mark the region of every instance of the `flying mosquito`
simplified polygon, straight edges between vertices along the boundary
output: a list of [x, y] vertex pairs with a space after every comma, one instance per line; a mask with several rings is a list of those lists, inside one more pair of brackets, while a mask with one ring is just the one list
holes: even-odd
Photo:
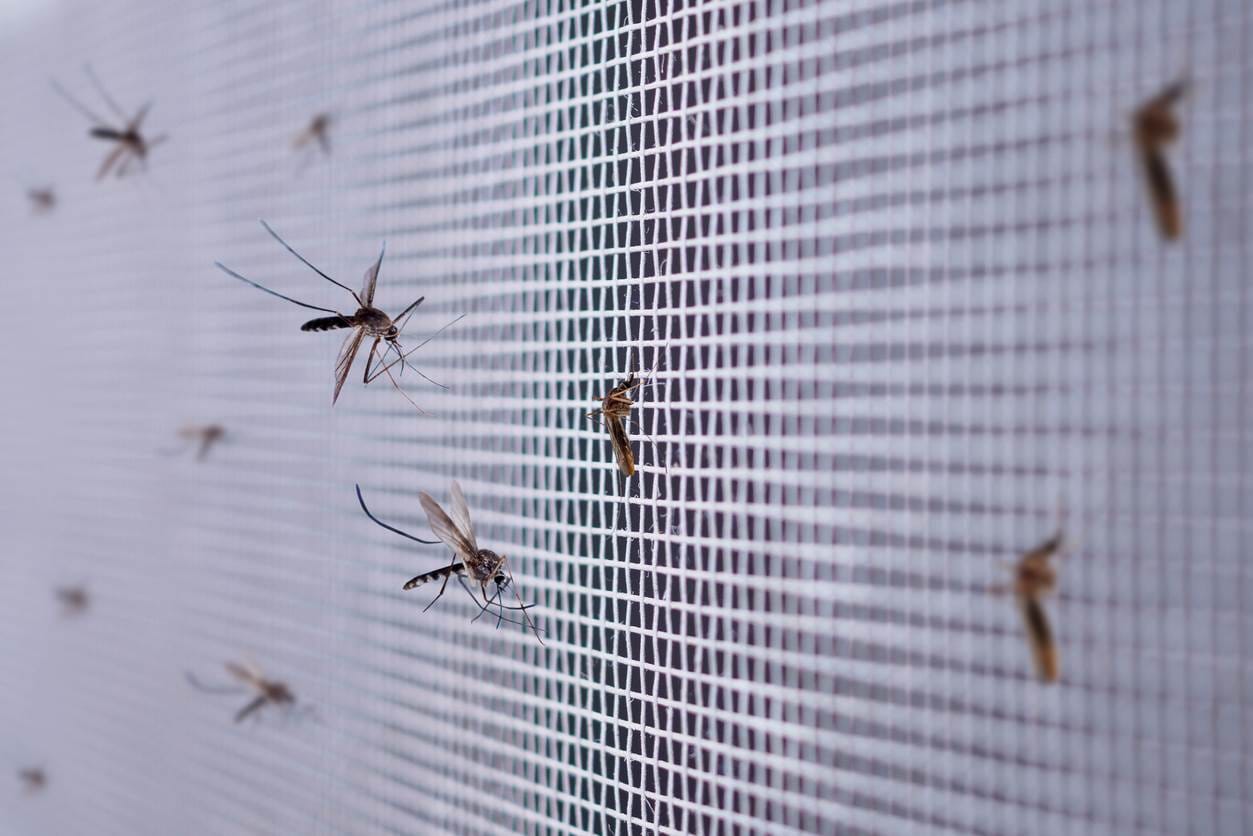
[[119, 121], [116, 125], [100, 117], [76, 99], [56, 81], [52, 80], [52, 86], [68, 103], [94, 124], [89, 134], [92, 138], [114, 143], [114, 147], [105, 158], [97, 173], [97, 180], [103, 179], [116, 167], [116, 176], [121, 177], [127, 174], [133, 161], [137, 161], [141, 168], [146, 168], [148, 154], [155, 147], [167, 139], [165, 134], [148, 140], [142, 133], [143, 123], [153, 103], [147, 101], [133, 116], [128, 117], [106, 90], [89, 64], [83, 69], [103, 100]]
[[[402, 588], [407, 591], [437, 580], [442, 580], [439, 592], [423, 610], [429, 610], [444, 593], [450, 578], [455, 576], [480, 611], [475, 621], [495, 605], [498, 612], [498, 622], [520, 623], [504, 616], [505, 611], [521, 612], [525, 625], [530, 628], [540, 642], [539, 631], [527, 612], [534, 604], [523, 604], [514, 586], [518, 606], [505, 606], [502, 593], [513, 583], [513, 576], [506, 567], [506, 557], [485, 549], [479, 549], [464, 496], [458, 483], [454, 481], [451, 486], [452, 516], [446, 513], [440, 505], [425, 492], [420, 493], [419, 498], [432, 529], [439, 539], [434, 541], [418, 538], [383, 522], [373, 515], [365, 504], [359, 484], [357, 488], [358, 500], [366, 516], [382, 528], [417, 542], [430, 545], [442, 542], [454, 550], [456, 557], [452, 564], [412, 577]], [[479, 584], [482, 600], [467, 585], [466, 578]], [[495, 584], [495, 591], [489, 598], [486, 586], [490, 582]]]
[[324, 155], [329, 155], [331, 151], [329, 132], [332, 118], [329, 113], [322, 112], [315, 115], [305, 129], [292, 140], [292, 149], [298, 151], [310, 147], [312, 143], [316, 143]]
[[1049, 622], [1044, 611], [1041, 599], [1056, 589], [1056, 570], [1050, 561], [1061, 553], [1064, 545], [1063, 533], [1059, 530], [1055, 535], [1021, 556], [1014, 568], [1015, 577], [1013, 585], [1009, 589], [997, 588], [996, 592], [1012, 591], [1017, 599], [1022, 615], [1038, 676], [1047, 683], [1057, 681], [1059, 674], [1059, 655]]
[[33, 215], [44, 215], [49, 213], [56, 207], [56, 197], [53, 187], [48, 187], [27, 189], [27, 197], [31, 206], [31, 211]]
[[85, 587], [79, 586], [61, 587], [55, 590], [56, 597], [61, 604], [63, 615], [72, 616], [85, 612], [90, 602], [90, 597]]
[[22, 769], [18, 773], [18, 777], [22, 782], [28, 794], [34, 794], [43, 790], [46, 786], [48, 781], [46, 773], [42, 768], [38, 767]]
[[250, 689], [256, 693], [255, 697], [238, 711], [233, 719], [237, 724], [267, 704], [283, 707], [289, 707], [295, 704], [296, 698], [285, 683], [275, 680], [266, 679], [254, 665], [243, 665], [229, 662], [224, 665], [228, 673], [240, 683], [242, 687], [215, 687], [202, 684], [190, 672], [186, 675], [190, 684], [202, 692], [217, 694], [238, 694]]
[[[279, 293], [247, 278], [215, 261], [216, 266], [228, 275], [269, 294], [303, 307], [333, 315], [310, 320], [301, 326], [301, 331], [351, 330], [341, 348], [335, 367], [335, 385], [332, 403], [337, 401], [361, 345], [368, 336], [372, 340], [363, 377], [365, 385], [385, 374], [395, 388], [417, 409], [422, 410], [400, 387], [391, 369], [399, 363], [402, 376], [409, 356], [430, 341], [434, 335], [407, 352], [402, 351], [399, 338], [409, 319], [425, 297], [420, 297], [393, 319], [372, 304], [385, 249], [381, 250], [376, 262], [365, 271], [362, 288], [359, 293], [324, 273], [287, 244], [263, 219], [261, 224], [284, 248], [321, 277], [350, 293], [357, 306], [355, 314], [347, 315], [334, 310], [305, 303]], [[429, 382], [436, 383], [415, 367], [414, 371]], [[439, 330], [438, 334], [463, 317], [458, 317]], [[396, 353], [396, 359], [386, 362], [391, 351]], [[380, 342], [386, 342], [386, 347], [379, 352]]]
[[1174, 108], [1186, 93], [1187, 81], [1179, 81], [1169, 86], [1139, 107], [1136, 111], [1133, 120], [1134, 141], [1144, 169], [1146, 181], [1160, 234], [1167, 240], [1177, 240], [1182, 234], [1182, 222], [1180, 202], [1173, 177], [1165, 157], [1165, 146], [1177, 140], [1181, 129]]
[[163, 452], [174, 454], [181, 452], [189, 445], [198, 444], [197, 460], [204, 461], [212, 447], [218, 443], [225, 436], [225, 429], [219, 424], [210, 424], [206, 425], [190, 425], [180, 428], [177, 435], [185, 442], [182, 448]]

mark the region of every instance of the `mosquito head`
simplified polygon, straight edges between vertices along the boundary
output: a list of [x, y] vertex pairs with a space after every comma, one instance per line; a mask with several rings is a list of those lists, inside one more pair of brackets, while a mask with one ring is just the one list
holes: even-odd
[[399, 336], [399, 330], [396, 325], [392, 324], [387, 328], [384, 334], [384, 338], [388, 341], [394, 343], [396, 342]]

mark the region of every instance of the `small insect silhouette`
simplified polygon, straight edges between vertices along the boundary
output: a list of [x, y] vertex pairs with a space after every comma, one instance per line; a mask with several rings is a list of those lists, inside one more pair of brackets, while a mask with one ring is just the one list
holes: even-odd
[[18, 776], [24, 786], [25, 790], [28, 794], [34, 794], [43, 790], [46, 786], [48, 782], [47, 774], [43, 768], [38, 767], [22, 769], [18, 772]]
[[[254, 698], [240, 709], [234, 717], [236, 723], [241, 722], [267, 704], [286, 708], [295, 704], [296, 698], [286, 684], [280, 681], [265, 678], [255, 666], [229, 662], [224, 665], [227, 672], [243, 686], [243, 690], [249, 689], [255, 692]], [[202, 684], [189, 672], [186, 679], [197, 689], [207, 693], [220, 694], [241, 694], [241, 687], [215, 687]]]
[[184, 441], [183, 447], [175, 450], [163, 451], [169, 454], [177, 454], [191, 445], [197, 445], [198, 449], [196, 457], [198, 461], [205, 461], [212, 447], [224, 438], [225, 430], [222, 425], [214, 423], [206, 425], [190, 425], [180, 428], [178, 435], [180, 439]]
[[133, 116], [128, 117], [106, 90], [89, 64], [84, 69], [89, 79], [109, 108], [120, 121], [115, 125], [100, 117], [76, 99], [57, 82], [53, 79], [52, 86], [68, 103], [93, 123], [89, 135], [93, 138], [114, 143], [114, 147], [105, 158], [97, 173], [97, 180], [103, 179], [116, 167], [116, 176], [121, 177], [127, 174], [133, 161], [137, 161], [141, 168], [146, 168], [148, 155], [152, 149], [167, 139], [165, 134], [148, 140], [142, 133], [143, 123], [152, 106], [152, 102], [145, 103]]
[[308, 148], [314, 143], [320, 148], [324, 155], [329, 155], [331, 151], [329, 132], [333, 117], [328, 113], [323, 112], [315, 115], [311, 120], [308, 126], [292, 140], [292, 148], [297, 151]]
[[85, 588], [81, 586], [61, 587], [55, 590], [56, 597], [62, 605], [63, 615], [68, 616], [78, 615], [86, 611], [90, 602], [89, 594]]
[[45, 215], [51, 212], [56, 206], [56, 197], [54, 189], [50, 186], [41, 188], [31, 188], [27, 190], [27, 196], [31, 206], [31, 211], [33, 215]]
[[[358, 501], [367, 517], [383, 528], [417, 542], [430, 545], [442, 542], [453, 550], [456, 558], [451, 564], [413, 577], [403, 585], [403, 590], [411, 590], [436, 580], [442, 581], [439, 592], [423, 610], [428, 611], [444, 594], [449, 579], [455, 576], [480, 611], [475, 621], [495, 605], [499, 623], [523, 624], [503, 616], [505, 611], [521, 612], [525, 625], [530, 628], [540, 642], [539, 631], [527, 612], [534, 604], [524, 604], [518, 596], [511, 572], [506, 568], [506, 557], [478, 546], [465, 499], [458, 482], [453, 481], [451, 488], [451, 516], [431, 497], [423, 491], [418, 497], [433, 531], [439, 539], [434, 541], [421, 539], [383, 522], [373, 515], [366, 505], [359, 484], [357, 488]], [[506, 606], [503, 602], [503, 592], [513, 585], [518, 606]], [[481, 601], [465, 582], [467, 578], [480, 586]], [[495, 592], [489, 597], [486, 590], [489, 583], [495, 583]]]
[[1181, 131], [1179, 120], [1174, 111], [1175, 106], [1187, 91], [1187, 81], [1179, 81], [1169, 86], [1139, 107], [1136, 111], [1133, 120], [1134, 141], [1144, 169], [1146, 183], [1160, 233], [1166, 240], [1176, 240], [1181, 237], [1183, 227], [1179, 197], [1165, 154], [1165, 147], [1177, 139]]
[[586, 414], [585, 418], [593, 420], [600, 415], [610, 438], [612, 449], [620, 470], [625, 477], [630, 478], [636, 472], [636, 464], [626, 426], [632, 410], [636, 403], [631, 396], [633, 392], [650, 385], [660, 362], [642, 379], [633, 371], [603, 396], [593, 398], [601, 403], [601, 407]]
[[[332, 402], [336, 403], [363, 341], [368, 337], [372, 339], [362, 382], [367, 385], [385, 374], [395, 389], [420, 411], [420, 407], [401, 389], [391, 369], [399, 363], [402, 376], [409, 356], [463, 317], [458, 317], [412, 349], [406, 352], [400, 346], [399, 339], [412, 314], [425, 298], [420, 297], [393, 318], [374, 306], [373, 301], [385, 249], [381, 250], [377, 260], [365, 272], [361, 291], [357, 292], [321, 271], [296, 251], [262, 219], [261, 224], [271, 236], [300, 261], [324, 279], [350, 293], [357, 305], [357, 311], [351, 315], [302, 302], [274, 291], [237, 273], [219, 262], [214, 265], [228, 275], [269, 294], [302, 307], [333, 315], [310, 320], [301, 326], [302, 331], [317, 332], [342, 329], [351, 329], [340, 350], [335, 369], [335, 385]], [[415, 367], [415, 372], [430, 382], [437, 384]], [[396, 352], [396, 360], [386, 361], [391, 351]], [[383, 352], [378, 350], [381, 342], [387, 344]]]
[[[1014, 568], [1015, 580], [1009, 591], [1013, 592], [1019, 605], [1038, 676], [1046, 682], [1055, 682], [1059, 676], [1059, 655], [1049, 622], [1042, 605], [1042, 598], [1056, 589], [1057, 574], [1051, 560], [1060, 554], [1064, 546], [1063, 533], [1059, 530], [1054, 536], [1022, 555]], [[1006, 592], [1006, 588], [995, 588], [995, 592]]]

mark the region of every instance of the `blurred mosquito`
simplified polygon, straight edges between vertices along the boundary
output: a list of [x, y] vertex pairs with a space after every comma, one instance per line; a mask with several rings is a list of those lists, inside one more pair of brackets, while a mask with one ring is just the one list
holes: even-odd
[[[302, 307], [333, 315], [310, 320], [301, 326], [301, 331], [351, 330], [341, 348], [336, 364], [333, 404], [337, 401], [358, 352], [366, 337], [372, 338], [362, 382], [367, 385], [385, 374], [396, 390], [421, 412], [421, 408], [400, 387], [391, 369], [399, 363], [401, 376], [407, 366], [429, 382], [444, 388], [407, 362], [409, 356], [464, 316], [457, 317], [408, 352], [402, 351], [399, 338], [413, 313], [424, 300], [421, 296], [393, 319], [372, 304], [385, 249], [381, 250], [376, 262], [366, 270], [361, 291], [357, 292], [326, 274], [298, 253], [262, 219], [261, 224], [271, 236], [300, 261], [324, 279], [349, 292], [358, 306], [355, 314], [347, 315], [334, 310], [305, 303], [276, 292], [235, 272], [219, 262], [214, 263], [223, 272], [253, 287]], [[386, 361], [392, 351], [396, 352], [396, 360]], [[380, 341], [386, 343], [384, 350], [379, 352]]]
[[[528, 626], [542, 645], [540, 633], [527, 612], [534, 604], [523, 604], [514, 586], [518, 606], [506, 606], [503, 602], [503, 592], [513, 584], [513, 577], [506, 567], [506, 557], [485, 549], [479, 549], [465, 499], [458, 483], [454, 481], [451, 487], [453, 513], [450, 517], [437, 502], [424, 492], [420, 493], [419, 498], [432, 529], [439, 539], [434, 541], [421, 539], [383, 522], [373, 515], [366, 505], [359, 484], [357, 488], [358, 500], [365, 514], [380, 527], [419, 543], [431, 545], [442, 542], [454, 550], [456, 559], [449, 565], [415, 576], [405, 583], [403, 589], [407, 591], [437, 580], [442, 582], [438, 593], [422, 611], [427, 611], [441, 598], [451, 577], [455, 577], [480, 611], [475, 621], [495, 605], [498, 615], [498, 624], [505, 622]], [[482, 600], [473, 592], [466, 581], [467, 577], [479, 584]], [[505, 610], [522, 613], [523, 623], [504, 616]], [[488, 582], [494, 582], [496, 589], [491, 596], [486, 595]]]
[[69, 104], [92, 122], [93, 126], [89, 133], [92, 138], [114, 143], [114, 148], [105, 158], [97, 173], [97, 180], [105, 178], [115, 166], [117, 177], [126, 176], [133, 161], [137, 161], [141, 168], [146, 168], [148, 152], [168, 138], [164, 135], [147, 140], [140, 130], [153, 102], [146, 102], [133, 116], [128, 117], [106, 90], [91, 67], [87, 65], [83, 70], [105, 103], [119, 121], [116, 126], [96, 114], [76, 99], [56, 81], [52, 80], [52, 86]]
[[298, 151], [312, 147], [313, 142], [320, 148], [324, 155], [329, 155], [331, 150], [329, 130], [333, 118], [329, 113], [322, 112], [315, 115], [311, 120], [308, 126], [292, 140], [292, 148]]
[[180, 453], [190, 445], [198, 444], [197, 460], [202, 461], [206, 459], [211, 448], [225, 436], [225, 429], [219, 424], [209, 424], [207, 425], [190, 425], [180, 428], [178, 435], [184, 442], [182, 447], [162, 452], [171, 455]]
[[631, 392], [650, 385], [657, 370], [656, 365], [645, 378], [641, 379], [633, 371], [606, 394], [592, 399], [601, 402], [601, 407], [586, 414], [585, 418], [593, 420], [598, 416], [602, 416], [604, 425], [608, 431], [613, 451], [620, 470], [629, 479], [636, 471], [635, 461], [626, 427], [626, 423], [636, 402], [631, 399]]
[[1179, 119], [1174, 112], [1174, 108], [1187, 91], [1187, 81], [1179, 81], [1167, 87], [1136, 110], [1133, 120], [1134, 141], [1144, 169], [1146, 182], [1160, 233], [1166, 240], [1177, 240], [1182, 234], [1181, 207], [1174, 180], [1165, 157], [1165, 146], [1175, 141], [1181, 132]]
[[34, 794], [41, 791], [46, 787], [48, 780], [45, 770], [39, 767], [22, 769], [17, 773], [24, 786], [25, 790], [28, 794]]
[[90, 602], [89, 594], [85, 588], [81, 586], [61, 587], [55, 590], [56, 597], [61, 604], [63, 615], [68, 617], [80, 614], [86, 611]]
[[1055, 535], [1022, 555], [1014, 567], [1015, 579], [1011, 588], [997, 587], [992, 590], [997, 593], [1013, 592], [1019, 604], [1038, 675], [1045, 682], [1055, 682], [1059, 676], [1059, 654], [1049, 622], [1043, 608], [1042, 598], [1056, 589], [1056, 570], [1050, 561], [1062, 552], [1064, 545], [1063, 533], [1059, 530]]
[[44, 215], [49, 213], [56, 207], [56, 194], [51, 186], [40, 188], [31, 188], [27, 190], [27, 196], [31, 206], [31, 211], [33, 215]]
[[255, 694], [254, 698], [243, 706], [234, 716], [236, 724], [268, 704], [287, 709], [295, 704], [296, 698], [286, 684], [276, 680], [266, 679], [254, 665], [245, 665], [228, 662], [224, 665], [228, 673], [239, 682], [241, 686], [210, 686], [202, 684], [190, 673], [185, 674], [191, 685], [202, 692], [214, 694], [239, 694], [251, 689]]

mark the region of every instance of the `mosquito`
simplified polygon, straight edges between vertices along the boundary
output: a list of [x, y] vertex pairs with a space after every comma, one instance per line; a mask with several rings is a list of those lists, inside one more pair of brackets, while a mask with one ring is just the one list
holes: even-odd
[[640, 379], [633, 370], [604, 396], [593, 398], [601, 403], [601, 407], [586, 414], [586, 419], [594, 419], [598, 416], [603, 416], [604, 424], [609, 434], [612, 448], [620, 470], [628, 478], [634, 475], [636, 469], [635, 460], [630, 444], [630, 439], [626, 429], [626, 423], [636, 402], [631, 397], [632, 392], [650, 384], [657, 370], [655, 366], [645, 379]]
[[226, 430], [219, 424], [209, 424], [207, 425], [190, 425], [180, 428], [178, 435], [185, 443], [182, 448], [163, 452], [171, 454], [179, 453], [189, 445], [198, 443], [198, 451], [196, 457], [198, 461], [204, 461], [213, 446], [223, 439]]
[[86, 589], [80, 585], [71, 587], [60, 587], [55, 590], [55, 594], [62, 606], [63, 615], [68, 617], [80, 614], [86, 611], [90, 602], [90, 598]]
[[[362, 343], [368, 337], [372, 339], [362, 382], [367, 385], [385, 374], [395, 388], [421, 413], [421, 409], [400, 387], [391, 370], [398, 362], [402, 376], [410, 355], [464, 316], [455, 319], [407, 353], [401, 349], [399, 338], [413, 313], [424, 300], [421, 296], [393, 319], [373, 305], [378, 276], [386, 249], [381, 249], [378, 260], [365, 271], [361, 292], [357, 292], [326, 274], [302, 256], [262, 220], [261, 224], [269, 234], [294, 256], [321, 277], [350, 293], [358, 307], [355, 314], [347, 315], [334, 310], [305, 303], [276, 292], [235, 272], [218, 261], [214, 264], [226, 274], [267, 293], [306, 308], [333, 315], [314, 319], [303, 324], [300, 330], [315, 332], [343, 329], [351, 329], [340, 350], [335, 369], [335, 385], [332, 403], [337, 401]], [[442, 386], [415, 368], [415, 372], [433, 384]], [[397, 356], [389, 363], [387, 359], [393, 350]], [[379, 351], [380, 342], [387, 344], [383, 350]]]
[[235, 715], [234, 719], [237, 724], [267, 704], [283, 707], [289, 707], [295, 704], [296, 698], [286, 684], [276, 680], [266, 679], [254, 665], [247, 665], [229, 662], [224, 665], [228, 673], [240, 683], [242, 687], [216, 687], [203, 685], [190, 672], [186, 675], [189, 682], [194, 687], [206, 693], [223, 694], [237, 694], [249, 688], [255, 692], [254, 698], [242, 707]]
[[22, 769], [18, 773], [18, 777], [22, 782], [28, 794], [34, 794], [40, 792], [46, 787], [48, 780], [45, 770], [39, 767]]
[[1134, 141], [1144, 169], [1146, 181], [1160, 234], [1167, 240], [1176, 240], [1182, 236], [1182, 220], [1179, 199], [1173, 177], [1166, 160], [1164, 147], [1177, 139], [1181, 131], [1179, 120], [1174, 111], [1175, 106], [1185, 94], [1188, 86], [1186, 81], [1179, 81], [1167, 87], [1136, 110], [1133, 120]]
[[329, 133], [332, 118], [329, 113], [322, 112], [315, 115], [305, 129], [292, 140], [292, 148], [298, 151], [307, 147], [316, 142], [325, 156], [331, 153]]
[[51, 186], [40, 188], [31, 188], [27, 190], [27, 196], [31, 206], [31, 211], [33, 215], [44, 215], [49, 213], [56, 207], [56, 194]]
[[149, 100], [132, 117], [128, 117], [106, 90], [89, 64], [83, 70], [109, 108], [117, 118], [119, 127], [100, 117], [76, 99], [56, 81], [51, 84], [61, 97], [94, 124], [89, 133], [92, 138], [114, 143], [114, 148], [105, 158], [97, 173], [97, 180], [104, 179], [116, 165], [116, 176], [121, 177], [128, 173], [132, 161], [137, 161], [141, 168], [146, 168], [148, 154], [155, 147], [167, 139], [166, 134], [148, 140], [142, 133], [142, 125], [153, 103]]
[[1038, 676], [1045, 682], [1055, 682], [1059, 676], [1059, 654], [1041, 599], [1056, 589], [1056, 570], [1050, 561], [1062, 552], [1064, 545], [1063, 533], [1059, 530], [1055, 535], [1022, 555], [1014, 568], [1015, 577], [1013, 585], [1007, 589], [996, 587], [995, 592], [1013, 591], [1019, 605]]
[[[506, 557], [485, 549], [479, 549], [464, 496], [458, 483], [454, 481], [451, 487], [453, 516], [448, 515], [437, 502], [424, 492], [418, 496], [437, 540], [424, 540], [385, 523], [373, 515], [366, 505], [359, 484], [357, 488], [357, 497], [364, 513], [374, 522], [385, 529], [419, 543], [433, 545], [442, 542], [454, 550], [457, 558], [449, 565], [415, 576], [404, 584], [403, 589], [408, 591], [436, 580], [442, 581], [439, 592], [423, 610], [427, 611], [441, 598], [451, 577], [455, 576], [479, 609], [479, 618], [495, 604], [498, 611], [498, 623], [522, 624], [503, 615], [505, 611], [521, 611], [525, 623], [541, 642], [539, 631], [527, 612], [534, 604], [523, 604], [514, 587], [519, 606], [505, 606], [502, 593], [513, 583], [513, 576], [506, 567]], [[481, 601], [465, 582], [467, 578], [479, 584], [482, 597]], [[496, 590], [489, 598], [486, 587], [489, 582], [494, 582]]]

